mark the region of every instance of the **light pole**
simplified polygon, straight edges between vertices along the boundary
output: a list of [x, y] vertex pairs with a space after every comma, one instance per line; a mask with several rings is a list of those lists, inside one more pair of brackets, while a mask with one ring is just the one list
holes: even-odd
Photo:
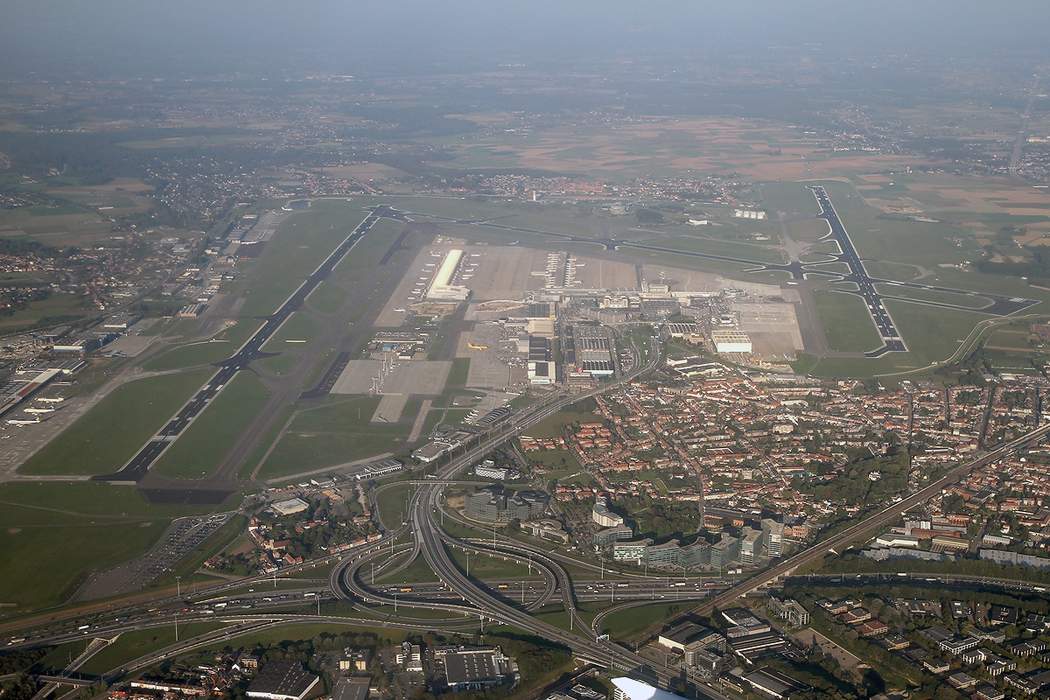
[[181, 599], [181, 576], [176, 576], [177, 588], [177, 597]]

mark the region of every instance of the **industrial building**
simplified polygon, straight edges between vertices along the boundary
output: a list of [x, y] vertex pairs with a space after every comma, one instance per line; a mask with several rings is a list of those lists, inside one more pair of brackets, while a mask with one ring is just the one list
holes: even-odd
[[18, 378], [11, 379], [0, 388], [0, 417], [5, 416], [17, 408], [25, 401], [29, 399], [55, 379], [62, 372], [57, 369], [47, 369], [41, 372], [34, 373], [32, 379], [27, 380]]
[[527, 358], [527, 376], [531, 384], [552, 384], [557, 381], [556, 372], [556, 365], [552, 360], [552, 346], [549, 338], [541, 336], [532, 335], [528, 337]]
[[716, 352], [721, 353], [729, 353], [750, 354], [752, 351], [752, 342], [750, 336], [743, 332], [738, 330], [721, 329], [711, 331], [712, 342], [714, 343]]
[[502, 684], [506, 680], [510, 680], [516, 673], [516, 664], [497, 647], [474, 649], [438, 649], [434, 651], [434, 657], [441, 662], [447, 687], [451, 691], [481, 690]]
[[301, 498], [296, 497], [276, 502], [270, 505], [270, 509], [276, 514], [283, 517], [284, 516], [292, 515], [303, 512], [309, 509], [309, 504]]
[[572, 325], [570, 333], [565, 340], [563, 351], [566, 363], [574, 367], [576, 372], [587, 374], [596, 379], [612, 377], [616, 372], [615, 348], [607, 329], [601, 325], [581, 323]]
[[317, 684], [319, 680], [318, 676], [306, 671], [300, 663], [285, 661], [272, 661], [261, 668], [258, 674], [249, 686], [247, 696], [251, 698], [259, 698], [263, 700], [303, 700]]

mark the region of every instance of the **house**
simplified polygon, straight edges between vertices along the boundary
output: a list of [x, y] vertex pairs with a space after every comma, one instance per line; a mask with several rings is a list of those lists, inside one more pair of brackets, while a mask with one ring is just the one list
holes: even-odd
[[840, 620], [846, 624], [851, 625], [856, 625], [869, 620], [872, 618], [871, 612], [862, 607], [856, 607], [839, 616]]
[[979, 640], [971, 636], [961, 637], [963, 636], [955, 636], [949, 639], [941, 640], [938, 644], [938, 648], [952, 656], [959, 656], [966, 651], [974, 648], [979, 645]]
[[948, 676], [947, 680], [952, 686], [958, 690], [962, 690], [974, 687], [977, 683], [976, 679], [963, 672], [958, 672]]
[[889, 630], [889, 626], [880, 620], [875, 619], [867, 621], [857, 626], [857, 632], [862, 637], [874, 637], [886, 634]]

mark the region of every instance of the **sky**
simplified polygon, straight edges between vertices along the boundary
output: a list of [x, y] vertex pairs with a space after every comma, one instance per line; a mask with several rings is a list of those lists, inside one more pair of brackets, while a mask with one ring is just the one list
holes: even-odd
[[557, 66], [617, 55], [666, 57], [765, 51], [774, 46], [816, 44], [831, 55], [870, 56], [903, 51], [967, 57], [1027, 50], [1044, 51], [1050, 27], [1050, 2], [1027, 0], [907, 0], [854, 1], [846, 0], [742, 0], [715, 2], [701, 0], [316, 0], [5, 0], [0, 32], [0, 75], [8, 79], [29, 76], [105, 77], [192, 76], [228, 74], [403, 73], [485, 68], [512, 61]]

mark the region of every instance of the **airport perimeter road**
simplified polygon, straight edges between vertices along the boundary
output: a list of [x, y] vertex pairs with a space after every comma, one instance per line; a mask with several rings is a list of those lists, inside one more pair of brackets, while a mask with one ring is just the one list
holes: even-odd
[[139, 451], [126, 465], [116, 473], [95, 477], [99, 480], [112, 481], [140, 481], [156, 461], [236, 375], [256, 358], [261, 348], [280, 328], [344, 257], [373, 227], [381, 219], [393, 212], [384, 207], [378, 207], [367, 215], [332, 252], [301, 284], [242, 346], [234, 355], [222, 362], [220, 368]]
[[975, 469], [982, 467], [999, 459], [1034, 440], [1044, 437], [1050, 430], [1050, 424], [1046, 424], [1002, 445], [983, 456], [951, 469], [946, 475], [899, 502], [886, 507], [838, 533], [790, 557], [779, 564], [716, 596], [694, 610], [705, 615], [716, 609], [731, 606], [739, 599], [788, 574], [802, 565], [821, 559], [829, 552], [837, 553], [856, 540], [872, 535], [878, 530], [893, 523], [906, 511], [929, 500], [947, 486], [959, 481]]
[[864, 354], [873, 358], [888, 352], [905, 352], [907, 348], [875, 287], [874, 282], [867, 272], [853, 244], [824, 187], [817, 185], [808, 186], [814, 195], [820, 207], [818, 218], [823, 218], [828, 222], [830, 230], [825, 238], [832, 238], [837, 244], [842, 252], [837, 258], [849, 267], [851, 274], [843, 280], [852, 282], [857, 286], [858, 292], [864, 302], [883, 343], [882, 347]]

